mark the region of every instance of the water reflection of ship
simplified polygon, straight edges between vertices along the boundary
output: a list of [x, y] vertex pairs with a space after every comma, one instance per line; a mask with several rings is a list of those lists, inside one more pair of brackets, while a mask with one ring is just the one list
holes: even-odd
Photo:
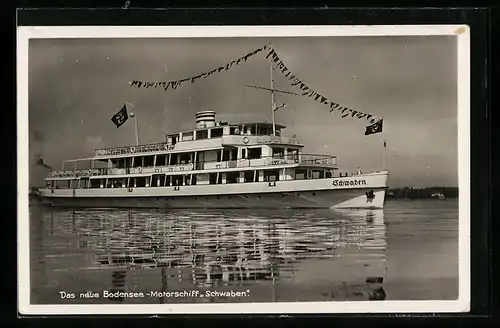
[[[294, 226], [293, 221], [285, 221], [253, 218], [249, 220], [236, 220], [232, 222], [209, 223], [190, 220], [189, 224], [173, 225], [160, 227], [154, 224], [159, 220], [147, 222], [141, 238], [137, 232], [129, 232], [128, 236], [137, 236], [129, 242], [126, 254], [106, 254], [105, 260], [99, 263], [109, 266], [160, 267], [164, 286], [169, 279], [180, 281], [188, 280], [197, 287], [210, 287], [248, 280], [268, 280], [274, 283], [277, 278], [292, 278], [299, 283], [303, 275], [305, 280], [314, 279], [314, 271], [321, 276], [328, 274], [333, 277], [340, 276], [340, 271], [345, 270], [345, 266], [324, 262], [329, 266], [321, 273], [322, 262], [317, 262], [317, 258], [334, 258], [340, 256], [343, 248], [356, 247], [364, 249], [366, 253], [362, 275], [368, 284], [379, 292], [370, 294], [372, 299], [377, 299], [386, 294], [381, 286], [385, 275], [385, 249], [386, 245], [383, 210], [359, 210], [357, 211], [337, 211], [336, 227], [330, 227], [317, 232], [317, 226]], [[129, 212], [129, 223], [133, 217]], [[129, 228], [134, 228], [133, 224], [129, 224]], [[329, 240], [325, 238], [330, 233]]]
[[279, 275], [276, 264], [285, 259], [279, 256], [278, 234], [274, 224], [252, 226], [225, 224], [216, 224], [206, 230], [207, 223], [195, 222], [179, 225], [175, 223], [167, 225], [157, 221], [160, 225], [154, 225], [151, 220], [147, 221], [143, 231], [139, 232], [132, 222], [132, 214], [129, 213], [128, 231], [126, 235], [130, 237], [123, 247], [116, 247], [117, 235], [108, 234], [105, 249], [109, 251], [100, 255], [97, 261], [99, 265], [109, 267], [123, 267], [162, 268], [162, 276], [170, 272], [167, 278], [173, 278], [182, 281], [187, 277], [196, 286], [211, 286], [221, 282], [226, 284], [232, 281], [257, 280], [272, 280]]
[[[135, 279], [136, 269], [161, 268], [162, 290], [166, 291], [170, 282], [183, 282], [199, 287], [240, 284], [247, 280], [262, 281], [292, 280], [298, 284], [306, 284], [329, 275], [331, 280], [337, 279], [345, 283], [351, 277], [341, 278], [346, 264], [340, 261], [347, 257], [345, 249], [357, 247], [365, 251], [354, 255], [363, 257], [364, 265], [358, 263], [355, 269], [361, 280], [373, 290], [380, 289], [385, 275], [385, 224], [382, 210], [368, 210], [346, 211], [336, 210], [334, 217], [315, 212], [288, 212], [271, 216], [267, 213], [262, 215], [247, 213], [192, 213], [180, 212], [164, 214], [159, 212], [109, 211], [91, 211], [61, 212], [50, 220], [52, 234], [65, 233], [74, 236], [78, 247], [91, 249], [97, 256], [95, 268], [112, 268], [116, 271], [123, 271], [127, 282]], [[370, 299], [385, 299], [383, 290], [368, 297]], [[335, 261], [318, 261], [318, 259], [332, 259]], [[66, 220], [70, 214], [71, 221]]]

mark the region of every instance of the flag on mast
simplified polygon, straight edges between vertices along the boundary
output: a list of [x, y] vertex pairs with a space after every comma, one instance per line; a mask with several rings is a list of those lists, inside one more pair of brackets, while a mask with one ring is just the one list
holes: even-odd
[[366, 127], [365, 135], [369, 135], [382, 132], [383, 123], [383, 119], [380, 119], [380, 120]]
[[118, 128], [124, 124], [128, 119], [128, 115], [126, 105], [124, 104], [122, 108], [114, 115], [113, 115], [111, 119], [112, 121], [116, 126]]

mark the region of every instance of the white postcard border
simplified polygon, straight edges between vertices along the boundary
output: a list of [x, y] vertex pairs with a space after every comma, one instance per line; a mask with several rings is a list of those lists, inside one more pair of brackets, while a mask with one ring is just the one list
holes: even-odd
[[[17, 27], [17, 107], [18, 219], [18, 309], [21, 315], [80, 314], [226, 314], [277, 313], [285, 314], [316, 313], [433, 313], [466, 312], [470, 311], [470, 132], [470, 28], [466, 25], [385, 25], [367, 26], [358, 25], [354, 26], [159, 26], [76, 26], [44, 27], [39, 26]], [[458, 89], [458, 109], [459, 235], [459, 299], [451, 301], [406, 301], [298, 302], [248, 303], [183, 304], [103, 305], [30, 305], [29, 214], [29, 178], [28, 83], [29, 72], [28, 65], [28, 49], [29, 39], [36, 38], [166, 38], [221, 37], [284, 37], [327, 36], [364, 36], [457, 35]]]

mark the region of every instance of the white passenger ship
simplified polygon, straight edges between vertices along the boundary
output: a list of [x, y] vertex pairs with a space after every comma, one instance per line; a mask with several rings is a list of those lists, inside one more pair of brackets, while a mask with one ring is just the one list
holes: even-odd
[[161, 143], [101, 149], [96, 149], [94, 157], [63, 161], [62, 170], [50, 172], [46, 178], [47, 186], [39, 191], [52, 206], [90, 207], [142, 207], [175, 208], [383, 208], [388, 175], [387, 171], [347, 174], [338, 173], [336, 156], [306, 154], [302, 152], [304, 146], [294, 137], [283, 137], [284, 126], [274, 123], [260, 122], [251, 122], [239, 124], [216, 122], [216, 112], [209, 110], [196, 113], [196, 129], [165, 135], [165, 140]]

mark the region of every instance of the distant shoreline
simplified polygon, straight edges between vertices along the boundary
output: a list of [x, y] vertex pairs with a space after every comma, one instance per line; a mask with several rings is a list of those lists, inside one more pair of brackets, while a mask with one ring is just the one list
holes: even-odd
[[405, 187], [403, 188], [389, 188], [386, 195], [386, 199], [439, 199], [438, 195], [441, 195], [441, 199], [449, 199], [458, 198], [458, 187], [429, 187], [421, 188]]

